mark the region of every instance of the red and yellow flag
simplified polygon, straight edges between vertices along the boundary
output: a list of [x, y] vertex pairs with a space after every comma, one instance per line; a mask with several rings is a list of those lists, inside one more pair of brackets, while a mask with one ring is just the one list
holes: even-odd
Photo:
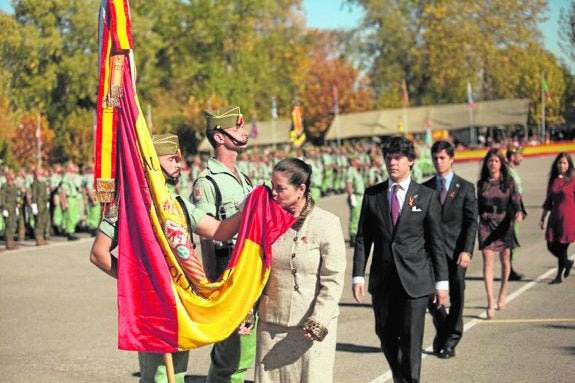
[[[208, 280], [194, 251], [184, 212], [178, 202], [168, 191], [135, 89], [135, 68], [131, 48], [117, 51], [110, 49], [101, 50], [100, 88], [98, 102], [98, 118], [101, 122], [96, 151], [100, 150], [100, 176], [109, 175], [117, 181], [115, 199], [118, 209], [118, 322], [119, 349], [163, 353], [195, 348], [227, 338], [245, 318], [261, 294], [268, 278], [271, 262], [271, 244], [292, 225], [295, 219], [272, 200], [268, 189], [262, 186], [255, 189], [245, 203], [244, 214], [238, 238], [231, 261], [220, 280], [212, 283]], [[130, 41], [129, 7], [126, 0], [103, 0], [103, 8], [107, 10], [108, 41], [126, 43]], [[111, 71], [118, 71], [116, 79], [110, 83]], [[120, 92], [107, 92], [118, 84], [121, 88]], [[109, 20], [122, 14], [124, 22]]]

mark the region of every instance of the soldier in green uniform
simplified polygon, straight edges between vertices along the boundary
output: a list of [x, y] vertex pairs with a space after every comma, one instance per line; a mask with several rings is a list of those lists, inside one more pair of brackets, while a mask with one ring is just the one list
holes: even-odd
[[337, 149], [335, 154], [336, 174], [335, 184], [334, 189], [337, 194], [342, 194], [345, 190], [345, 178], [348, 165], [347, 153], [347, 149], [343, 146], [341, 149]]
[[306, 156], [305, 161], [310, 165], [312, 169], [312, 173], [310, 183], [310, 194], [315, 203], [318, 203], [321, 197], [322, 178], [323, 170], [323, 166], [319, 154], [318, 148], [314, 146], [310, 146], [310, 147], [306, 149]]
[[365, 186], [363, 178], [360, 172], [360, 161], [358, 155], [350, 155], [350, 165], [347, 171], [346, 178], [346, 191], [348, 195], [347, 201], [350, 210], [349, 221], [349, 228], [350, 246], [354, 247], [357, 233], [362, 202]]
[[84, 168], [84, 173], [82, 179], [82, 187], [84, 198], [85, 214], [86, 218], [85, 222], [87, 231], [93, 236], [96, 235], [100, 221], [101, 211], [101, 205], [97, 200], [94, 191], [94, 179], [93, 168], [91, 165]]
[[[252, 188], [251, 182], [246, 175], [240, 172], [236, 164], [239, 154], [247, 147], [249, 135], [244, 126], [243, 117], [238, 106], [234, 106], [214, 111], [204, 111], [207, 125], [206, 136], [215, 151], [215, 157], [209, 159], [206, 168], [194, 183], [191, 199], [195, 206], [218, 220], [226, 219], [236, 213]], [[237, 332], [232, 333], [228, 338], [214, 345], [211, 351], [211, 363], [207, 378], [207, 383], [222, 382], [243, 382], [246, 370], [252, 366], [255, 358], [256, 330], [251, 331], [255, 325], [255, 316], [243, 322]], [[228, 241], [212, 241], [202, 238], [202, 258], [206, 275], [212, 280], [217, 280], [226, 268], [231, 257], [236, 238]]]
[[368, 171], [368, 186], [372, 186], [376, 184], [384, 181], [387, 177], [387, 172], [383, 165], [383, 161], [381, 156], [373, 156], [371, 160], [371, 165]]
[[[110, 276], [117, 278], [117, 258], [110, 253], [117, 245], [117, 230], [116, 225], [117, 217], [108, 213], [101, 223], [90, 254], [90, 261]], [[188, 216], [189, 229], [201, 235], [223, 239], [231, 237], [237, 231], [241, 218], [241, 213], [224, 222], [219, 222], [212, 218], [207, 216], [205, 212], [196, 208], [182, 197], [175, 196]], [[178, 137], [172, 134], [160, 134], [152, 138], [155, 149], [167, 183], [176, 184], [181, 175], [180, 170], [181, 155], [180, 154]], [[162, 354], [139, 352], [138, 356], [141, 376], [140, 383], [167, 383], [168, 380]], [[189, 351], [181, 351], [172, 354], [173, 358], [175, 377], [176, 383], [184, 383], [186, 372], [188, 367]]]
[[18, 245], [15, 244], [14, 239], [18, 226], [18, 221], [19, 209], [18, 205], [21, 197], [21, 190], [15, 183], [15, 175], [11, 169], [7, 169], [5, 174], [6, 178], [6, 182], [0, 189], [0, 210], [4, 219], [5, 225], [5, 231], [6, 249], [9, 250], [19, 249]]
[[18, 241], [21, 242], [25, 241], [26, 237], [27, 227], [33, 228], [33, 222], [30, 221], [34, 219], [30, 215], [26, 208], [30, 204], [28, 203], [29, 197], [28, 191], [32, 181], [31, 174], [27, 174], [25, 170], [21, 168], [18, 173], [18, 175], [15, 179], [15, 183], [20, 190], [19, 198], [18, 203]]
[[322, 195], [326, 195], [332, 192], [334, 187], [335, 166], [335, 162], [331, 147], [327, 146], [322, 147], [322, 152], [321, 156], [323, 167], [324, 172], [323, 172]]
[[51, 175], [49, 180], [50, 192], [50, 201], [51, 205], [50, 209], [51, 213], [51, 221], [53, 230], [55, 234], [63, 234], [63, 214], [59, 194], [60, 190], [60, 186], [63, 178], [62, 169], [61, 165], [57, 163], [53, 166]]
[[78, 240], [79, 238], [75, 235], [76, 227], [80, 221], [81, 217], [81, 198], [82, 200], [81, 188], [79, 189], [77, 185], [77, 175], [75, 172], [75, 165], [71, 162], [66, 165], [66, 170], [59, 188], [60, 203], [62, 207], [63, 229], [65, 234], [69, 240]]
[[44, 177], [44, 172], [42, 168], [38, 168], [33, 171], [34, 178], [30, 188], [30, 204], [31, 212], [34, 217], [34, 234], [37, 246], [48, 244], [45, 240], [50, 229], [49, 202], [50, 193], [49, 192], [49, 186]]

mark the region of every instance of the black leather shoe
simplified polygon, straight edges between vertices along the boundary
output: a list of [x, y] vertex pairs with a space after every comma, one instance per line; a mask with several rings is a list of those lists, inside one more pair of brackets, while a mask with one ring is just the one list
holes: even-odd
[[443, 359], [447, 359], [455, 357], [455, 350], [456, 349], [447, 347], [440, 351], [440, 352], [438, 355], [439, 358]]
[[519, 273], [512, 269], [509, 275], [508, 281], [519, 281], [523, 279], [524, 278], [524, 274]]

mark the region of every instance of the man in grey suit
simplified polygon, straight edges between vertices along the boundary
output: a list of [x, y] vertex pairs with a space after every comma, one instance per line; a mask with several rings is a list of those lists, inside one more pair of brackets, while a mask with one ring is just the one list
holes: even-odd
[[368, 290], [371, 294], [377, 334], [380, 340], [382, 350], [390, 366], [395, 382], [420, 382], [422, 344], [426, 307], [431, 296], [438, 307], [446, 302], [448, 291], [448, 273], [447, 258], [443, 242], [443, 233], [440, 219], [441, 207], [436, 192], [417, 183], [411, 179], [410, 172], [416, 157], [413, 142], [403, 137], [392, 137], [382, 145], [382, 150], [389, 176], [389, 180], [366, 189], [363, 200], [353, 262], [353, 296], [358, 303], [365, 294], [364, 279], [366, 265], [373, 245], [374, 249], [369, 278]]
[[454, 159], [454, 147], [452, 143], [445, 141], [436, 141], [431, 148], [432, 161], [437, 175], [422, 184], [439, 192], [441, 206], [441, 220], [443, 224], [445, 244], [448, 256], [450, 308], [448, 314], [444, 306], [437, 308], [430, 300], [428, 308], [433, 317], [433, 322], [436, 329], [436, 335], [433, 342], [433, 350], [439, 358], [447, 359], [455, 356], [455, 348], [463, 335], [463, 317], [465, 278], [466, 270], [470, 263], [474, 247], [477, 230], [477, 201], [474, 185], [453, 172], [452, 166]]

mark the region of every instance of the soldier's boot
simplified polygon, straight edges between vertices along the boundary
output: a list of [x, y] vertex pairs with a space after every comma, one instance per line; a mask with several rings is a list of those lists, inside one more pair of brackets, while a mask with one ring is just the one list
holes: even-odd
[[14, 250], [19, 248], [19, 246], [13, 241], [10, 240], [6, 242], [6, 249], [9, 250]]
[[38, 235], [36, 238], [36, 246], [42, 246], [46, 244], [45, 240], [44, 239], [41, 235]]
[[25, 228], [19, 228], [18, 233], [18, 242], [24, 242], [26, 237]]
[[355, 247], [356, 243], [356, 236], [354, 235], [350, 235], [350, 239], [349, 243], [350, 247]]

